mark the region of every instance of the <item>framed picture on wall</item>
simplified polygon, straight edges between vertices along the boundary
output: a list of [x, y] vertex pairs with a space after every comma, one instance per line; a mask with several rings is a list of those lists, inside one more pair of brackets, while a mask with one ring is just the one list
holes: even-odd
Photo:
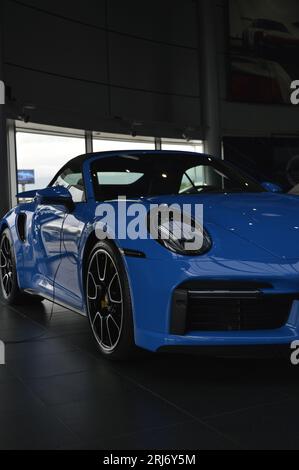
[[290, 104], [290, 85], [293, 80], [299, 79], [299, 2], [295, 0], [275, 0], [271, 1], [249, 0], [229, 0], [229, 42], [230, 64], [230, 99], [234, 101], [252, 103], [281, 104]]

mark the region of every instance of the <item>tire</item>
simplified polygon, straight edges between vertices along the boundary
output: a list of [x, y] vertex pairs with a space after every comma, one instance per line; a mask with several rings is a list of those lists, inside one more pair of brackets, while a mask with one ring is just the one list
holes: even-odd
[[21, 303], [23, 296], [20, 290], [18, 285], [16, 265], [15, 256], [11, 235], [9, 229], [5, 229], [1, 234], [0, 241], [0, 299], [5, 303], [9, 305]]
[[9, 229], [7, 228], [0, 234], [0, 300], [7, 305], [30, 304], [43, 301], [43, 297], [23, 293], [20, 289], [18, 284], [16, 264], [15, 253], [12, 238]]
[[85, 278], [85, 282], [86, 304], [88, 317], [92, 332], [98, 348], [102, 355], [111, 360], [125, 360], [135, 356], [139, 350], [135, 345], [134, 338], [134, 328], [132, 306], [129, 284], [127, 275], [122, 258], [118, 250], [110, 243], [106, 241], [101, 241], [94, 246], [89, 256]]

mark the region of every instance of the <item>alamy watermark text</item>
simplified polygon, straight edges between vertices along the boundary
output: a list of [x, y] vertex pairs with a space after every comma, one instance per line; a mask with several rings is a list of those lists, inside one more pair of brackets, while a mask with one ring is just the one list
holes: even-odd
[[1, 79], [0, 82], [0, 105], [6, 104], [5, 103], [5, 86], [3, 81]]
[[4, 365], [5, 363], [5, 346], [4, 342], [0, 340], [0, 365]]

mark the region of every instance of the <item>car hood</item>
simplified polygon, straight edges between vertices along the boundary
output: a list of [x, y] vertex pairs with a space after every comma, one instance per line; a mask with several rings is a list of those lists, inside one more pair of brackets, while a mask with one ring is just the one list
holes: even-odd
[[298, 196], [280, 195], [266, 192], [256, 194], [246, 193], [193, 195], [165, 196], [146, 199], [148, 203], [157, 204], [165, 203], [170, 204], [176, 203], [183, 207], [184, 204], [203, 204], [203, 219], [205, 227], [210, 231], [213, 237], [213, 232], [219, 226], [230, 232], [232, 236], [231, 243], [237, 243], [236, 236], [246, 240], [278, 258], [287, 259], [299, 259], [299, 200]]

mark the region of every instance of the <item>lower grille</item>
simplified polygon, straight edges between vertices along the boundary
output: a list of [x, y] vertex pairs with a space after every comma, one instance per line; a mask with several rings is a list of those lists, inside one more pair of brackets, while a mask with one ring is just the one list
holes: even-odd
[[191, 281], [181, 284], [173, 293], [170, 327], [170, 334], [184, 335], [189, 331], [228, 331], [277, 329], [285, 325], [288, 319], [294, 299], [299, 301], [299, 293], [287, 295], [273, 293], [273, 287], [270, 283], [215, 281]]
[[192, 331], [196, 330], [205, 331], [229, 331], [274, 329], [282, 327], [287, 321], [290, 311], [293, 299], [289, 297], [274, 295], [261, 295], [256, 298], [201, 298], [193, 297], [192, 294], [188, 296], [185, 331]]

